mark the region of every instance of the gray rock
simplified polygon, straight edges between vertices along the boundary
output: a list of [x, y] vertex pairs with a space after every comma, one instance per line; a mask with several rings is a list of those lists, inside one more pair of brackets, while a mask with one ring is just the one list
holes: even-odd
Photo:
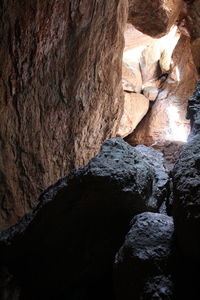
[[200, 83], [199, 83], [195, 92], [189, 101], [188, 111], [188, 115], [191, 119], [192, 131], [189, 138], [189, 142], [185, 146], [181, 154], [174, 167], [173, 172], [174, 201], [173, 208], [173, 214], [175, 226], [175, 231], [177, 239], [177, 242], [181, 251], [184, 256], [196, 261], [200, 261], [200, 189]]
[[148, 147], [143, 145], [139, 145], [134, 148], [141, 154], [141, 155], [143, 159], [154, 170], [154, 176], [153, 191], [152, 195], [149, 199], [149, 205], [150, 205], [156, 209], [157, 208], [158, 208], [162, 211], [159, 211], [163, 213], [167, 211], [169, 197], [170, 195], [170, 182], [168, 173], [164, 165], [165, 162], [164, 159], [162, 152], [156, 150], [151, 147]]
[[73, 170], [70, 174], [44, 192], [37, 207], [17, 224], [1, 234], [0, 241], [0, 257], [6, 266], [11, 267], [17, 279], [19, 278], [23, 286], [24, 298], [29, 299], [31, 292], [33, 299], [55, 299], [59, 298], [90, 300], [89, 299], [105, 299], [105, 289], [107, 299], [112, 299], [112, 267], [115, 254], [119, 248], [129, 228], [129, 224], [133, 216], [144, 211], [154, 209], [149, 204], [149, 199], [153, 193], [155, 172], [151, 165], [144, 160], [138, 151], [119, 138], [107, 140], [103, 145], [100, 153], [83, 168]]
[[156, 276], [149, 279], [146, 283], [144, 287], [144, 292], [140, 300], [169, 300], [173, 299], [173, 283], [171, 277], [172, 276], [159, 275], [161, 276]]
[[157, 276], [162, 276], [170, 272], [169, 264], [169, 260], [172, 253], [171, 246], [174, 228], [173, 223], [173, 219], [170, 217], [162, 214], [146, 212], [136, 216], [133, 219], [131, 228], [127, 235], [123, 244], [115, 258], [115, 263], [114, 267], [115, 271], [114, 278], [115, 276], [115, 287], [117, 300], [126, 299], [126, 300], [133, 299], [140, 299], [144, 292], [145, 287], [151, 278]]

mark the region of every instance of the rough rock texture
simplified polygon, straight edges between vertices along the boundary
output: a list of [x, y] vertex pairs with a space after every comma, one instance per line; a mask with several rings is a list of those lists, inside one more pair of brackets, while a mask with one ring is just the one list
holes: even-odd
[[192, 133], [190, 136], [189, 141], [186, 145], [174, 167], [173, 173], [174, 195], [173, 215], [175, 224], [175, 231], [177, 238], [178, 244], [182, 253], [191, 260], [200, 261], [200, 234], [199, 236], [200, 228], [200, 84], [199, 82], [196, 91], [189, 101], [188, 115], [191, 119], [192, 127]]
[[168, 203], [170, 192], [170, 185], [169, 176], [164, 165], [165, 161], [162, 153], [156, 150], [151, 147], [147, 147], [143, 145], [139, 145], [134, 148], [141, 154], [141, 155], [144, 161], [146, 161], [153, 169], [155, 173], [154, 178], [154, 182], [151, 199], [150, 197], [149, 202], [149, 203], [156, 208], [163, 209], [164, 207], [165, 205], [165, 209], [168, 209]]
[[189, 38], [182, 36], [178, 43], [173, 54], [173, 65], [171, 73], [168, 76], [166, 81], [162, 85], [162, 90], [159, 94], [149, 113], [138, 126], [134, 132], [127, 139], [128, 142], [133, 145], [142, 143], [146, 145], [155, 145], [157, 146], [162, 145], [166, 142], [186, 141], [190, 129], [188, 120], [186, 120], [187, 103], [189, 98], [193, 92], [197, 81], [197, 74], [195, 66], [192, 59], [190, 42]]
[[169, 33], [162, 37], [158, 39], [154, 39], [150, 44], [146, 46], [142, 52], [140, 60], [140, 65], [142, 76], [143, 81], [143, 85], [148, 86], [152, 84], [158, 84], [160, 80], [158, 80], [161, 75], [166, 73], [170, 71], [172, 63], [172, 55], [175, 47], [180, 37], [180, 34], [178, 30], [177, 26], [173, 26], [169, 32]]
[[87, 166], [72, 171], [68, 177], [62, 179], [43, 193], [38, 204], [34, 210], [26, 216], [15, 226], [1, 233], [0, 252], [0, 262], [9, 267], [9, 271], [20, 281], [20, 285], [23, 291], [23, 299], [41, 299], [85, 299], [112, 299], [112, 266], [115, 254], [122, 243], [125, 235], [129, 228], [130, 221], [134, 215], [146, 211], [158, 210], [148, 202], [153, 192], [154, 188], [154, 168], [144, 160], [138, 151], [119, 138], [115, 138], [105, 142], [99, 155], [92, 159]]
[[140, 93], [142, 89], [142, 80], [139, 64], [135, 64], [134, 66], [129, 67], [127, 64], [123, 63], [122, 68], [122, 83], [123, 89], [124, 91]]
[[75, 1], [65, 0], [23, 1], [1, 0], [0, 5], [0, 110], [1, 117], [0, 128], [0, 226], [5, 226], [13, 222], [31, 208], [41, 191], [73, 167], [78, 167], [86, 163], [98, 151], [103, 140], [116, 134], [116, 129], [123, 107], [123, 97], [121, 87], [121, 60], [123, 45], [123, 32], [127, 16], [127, 1], [121, 0], [100, 1], [90, 0]]
[[179, 16], [182, 6], [184, 2], [181, 0], [165, 0], [167, 1], [159, 0], [148, 0], [144, 1], [138, 0], [129, 0], [129, 12], [128, 21], [133, 25], [140, 31], [153, 37], [160, 37], [166, 34], [170, 29], [173, 24], [175, 24]]
[[124, 108], [121, 119], [119, 124], [119, 128], [117, 132], [117, 136], [121, 137], [125, 137], [131, 133], [132, 133], [138, 124], [146, 114], [149, 108], [149, 101], [144, 95], [136, 93], [124, 93]]
[[149, 86], [147, 88], [146, 86], [143, 90], [143, 93], [146, 98], [150, 100], [148, 101], [155, 101], [157, 97], [159, 92], [158, 88]]
[[152, 300], [167, 300], [174, 299], [173, 294], [173, 283], [171, 279], [171, 276], [159, 275], [161, 276], [155, 276], [148, 280], [144, 287], [144, 291], [142, 297], [139, 299]]
[[[126, 236], [125, 241], [116, 256], [115, 261], [115, 284], [116, 298], [117, 300], [124, 299], [128, 300], [131, 299], [145, 299], [144, 292], [147, 288], [147, 286], [152, 279], [152, 277], [165, 275], [169, 273], [168, 265], [170, 260], [171, 252], [172, 235], [174, 230], [173, 221], [171, 217], [165, 215], [146, 212], [142, 214], [135, 216], [132, 222], [132, 227]], [[165, 297], [160, 299], [166, 299]]]

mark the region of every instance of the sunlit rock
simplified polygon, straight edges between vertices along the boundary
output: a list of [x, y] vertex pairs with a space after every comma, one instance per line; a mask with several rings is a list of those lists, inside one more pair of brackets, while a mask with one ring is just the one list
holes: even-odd
[[124, 91], [140, 93], [142, 88], [142, 81], [141, 72], [139, 67], [139, 63], [135, 63], [135, 64], [130, 66], [124, 63], [122, 65], [122, 83], [123, 89]]
[[124, 93], [124, 98], [125, 96], [124, 103], [124, 109], [117, 133], [117, 136], [122, 137], [124, 137], [131, 133], [146, 114], [149, 108], [149, 101], [144, 95], [136, 93]]
[[155, 101], [158, 95], [159, 90], [157, 89], [159, 88], [149, 86], [147, 88], [146, 86], [143, 90], [143, 93], [146, 98], [150, 100], [148, 101]]

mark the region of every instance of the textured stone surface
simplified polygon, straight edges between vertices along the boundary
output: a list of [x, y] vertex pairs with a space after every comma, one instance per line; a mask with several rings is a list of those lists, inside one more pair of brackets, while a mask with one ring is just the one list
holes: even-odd
[[107, 138], [115, 135], [117, 126], [123, 107], [123, 96], [121, 88], [121, 60], [123, 45], [123, 32], [126, 20], [127, 0], [96, 1], [92, 0], [74, 1], [66, 0], [23, 1], [2, 0], [0, 4], [0, 111], [1, 116], [0, 129], [0, 227], [5, 226], [14, 222], [32, 207], [41, 191], [71, 169], [85, 164], [91, 157], [97, 153], [102, 142]]
[[124, 93], [124, 108], [122, 116], [120, 121], [119, 126], [117, 133], [117, 136], [121, 137], [125, 137], [131, 133], [132, 133], [138, 124], [146, 114], [149, 108], [149, 101], [144, 95], [136, 93]]
[[157, 276], [153, 277], [149, 280], [147, 282], [144, 287], [144, 291], [142, 297], [139, 299], [144, 300], [167, 300], [174, 299], [173, 294], [173, 283], [171, 279], [171, 276], [159, 275], [161, 276]]
[[157, 89], [159, 88], [149, 86], [147, 88], [146, 86], [143, 90], [143, 93], [145, 97], [151, 101], [155, 101], [158, 95], [159, 90]]
[[129, 14], [128, 21], [136, 27], [140, 31], [153, 37], [160, 37], [164, 35], [169, 31], [171, 27], [177, 20], [180, 13], [181, 7], [184, 2], [181, 0], [165, 0], [167, 1], [159, 0], [148, 0], [144, 1], [138, 0], [129, 0]]
[[143, 145], [139, 145], [135, 147], [135, 148], [141, 155], [144, 161], [145, 161], [153, 168], [154, 172], [154, 181], [151, 198], [149, 200], [149, 205], [150, 203], [152, 207], [159, 208], [161, 207], [163, 203], [166, 208], [168, 205], [168, 200], [170, 192], [169, 180], [169, 176], [164, 165], [165, 165], [165, 161], [162, 153], [156, 150], [151, 147], [147, 147]]
[[140, 70], [139, 63], [134, 65], [134, 66], [129, 67], [127, 64], [123, 63], [122, 68], [122, 81], [123, 89], [124, 91], [140, 93], [142, 88], [142, 79]]
[[155, 172], [154, 168], [144, 160], [138, 151], [119, 138], [115, 138], [105, 142], [99, 155], [92, 159], [87, 166], [71, 171], [68, 177], [63, 178], [43, 193], [38, 204], [35, 209], [21, 220], [18, 224], [0, 234], [0, 263], [6, 264], [20, 282], [24, 293], [23, 299], [28, 299], [31, 292], [33, 299], [56, 299], [60, 298], [75, 299], [112, 299], [112, 266], [115, 254], [122, 243], [125, 235], [129, 228], [130, 221], [135, 214], [150, 210], [158, 210], [149, 203], [149, 199], [153, 193]]
[[192, 124], [192, 133], [188, 142], [184, 148], [177, 162], [174, 167], [173, 173], [174, 195], [173, 213], [175, 225], [175, 231], [177, 238], [178, 244], [182, 253], [187, 257], [192, 260], [200, 261], [200, 234], [199, 236], [200, 228], [200, 84], [198, 84], [196, 91], [189, 101], [188, 115], [190, 116]]
[[195, 66], [192, 59], [190, 41], [188, 37], [181, 37], [174, 51], [172, 59], [173, 59], [173, 66], [171, 72], [161, 87], [161, 91], [158, 96], [149, 113], [138, 126], [131, 136], [128, 137], [127, 141], [133, 145], [138, 144], [152, 145], [159, 144], [163, 145], [165, 142], [186, 141], [190, 129], [188, 120], [186, 120], [186, 115], [188, 99], [192, 94], [197, 81], [197, 74]]
[[173, 221], [171, 217], [165, 215], [146, 212], [142, 214], [135, 216], [132, 222], [132, 227], [126, 236], [125, 241], [117, 254], [115, 258], [115, 281], [116, 299], [146, 299], [145, 297], [141, 298], [144, 292], [145, 286], [152, 277], [157, 276], [161, 276], [169, 272], [168, 267], [169, 260], [171, 253], [171, 247], [173, 231], [174, 231]]

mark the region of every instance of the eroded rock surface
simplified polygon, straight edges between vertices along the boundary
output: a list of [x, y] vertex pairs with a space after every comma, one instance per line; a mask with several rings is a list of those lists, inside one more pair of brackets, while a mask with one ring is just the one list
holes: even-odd
[[90, 161], [88, 165], [82, 168], [73, 170], [70, 174], [45, 191], [41, 196], [40, 201], [34, 210], [23, 218], [18, 224], [0, 234], [0, 254], [1, 264], [5, 264], [20, 282], [24, 299], [29, 299], [31, 293], [33, 299], [58, 299], [58, 297], [67, 297], [67, 299], [112, 299], [112, 266], [115, 254], [122, 243], [125, 235], [129, 228], [129, 222], [136, 214], [146, 211], [159, 211], [149, 200], [157, 183], [153, 166], [138, 151], [119, 138], [115, 138], [105, 142], [100, 153]]
[[190, 259], [200, 262], [200, 238], [199, 234], [200, 230], [200, 84], [199, 82], [196, 91], [189, 101], [188, 115], [191, 119], [192, 127], [192, 132], [190, 136], [189, 141], [185, 146], [177, 162], [174, 167], [173, 173], [174, 193], [174, 202], [173, 213], [175, 225], [175, 231], [180, 249], [183, 254]]
[[119, 124], [119, 128], [117, 132], [117, 136], [122, 137], [122, 138], [127, 136], [128, 135], [133, 132], [133, 131], [142, 119], [146, 114], [149, 108], [149, 101], [144, 95], [136, 93], [129, 93], [125, 92], [124, 95], [124, 107], [121, 119]]
[[136, 27], [140, 31], [153, 37], [160, 37], [166, 34], [170, 29], [173, 24], [175, 24], [178, 17], [180, 13], [181, 8], [184, 3], [182, 0], [176, 0], [178, 1], [170, 0], [165, 1], [161, 0], [148, 0], [144, 1], [136, 0], [129, 0], [129, 12], [128, 21]]
[[104, 140], [115, 135], [123, 107], [123, 97], [121, 85], [121, 61], [123, 46], [123, 33], [127, 15], [127, 1], [121, 0], [99, 1], [92, 0], [76, 1], [24, 1], [2, 0], [0, 4], [0, 111], [1, 115], [0, 130], [0, 226], [4, 227], [14, 222], [32, 207], [42, 190], [73, 168], [84, 165], [90, 158], [98, 153], [100, 146]]
[[[144, 213], [134, 217], [131, 228], [127, 235], [123, 244], [116, 256], [115, 261], [115, 282], [116, 298], [117, 300], [126, 299], [126, 300], [133, 299], [151, 299], [145, 297], [145, 290], [148, 291], [147, 286], [154, 276], [165, 276], [170, 272], [168, 268], [169, 261], [171, 254], [171, 248], [173, 232], [174, 231], [173, 220], [171, 217], [165, 215], [152, 213]], [[167, 299], [164, 292], [163, 295], [160, 299]], [[154, 281], [156, 283], [155, 278]]]
[[190, 129], [189, 123], [186, 117], [188, 99], [192, 94], [197, 81], [197, 74], [195, 66], [193, 62], [191, 51], [190, 41], [188, 37], [182, 36], [178, 43], [173, 54], [173, 66], [171, 72], [167, 77], [161, 86], [161, 90], [149, 113], [138, 126], [134, 132], [127, 139], [128, 142], [133, 145], [138, 144], [153, 145], [159, 147], [159, 145], [163, 146], [166, 142], [185, 142]]

